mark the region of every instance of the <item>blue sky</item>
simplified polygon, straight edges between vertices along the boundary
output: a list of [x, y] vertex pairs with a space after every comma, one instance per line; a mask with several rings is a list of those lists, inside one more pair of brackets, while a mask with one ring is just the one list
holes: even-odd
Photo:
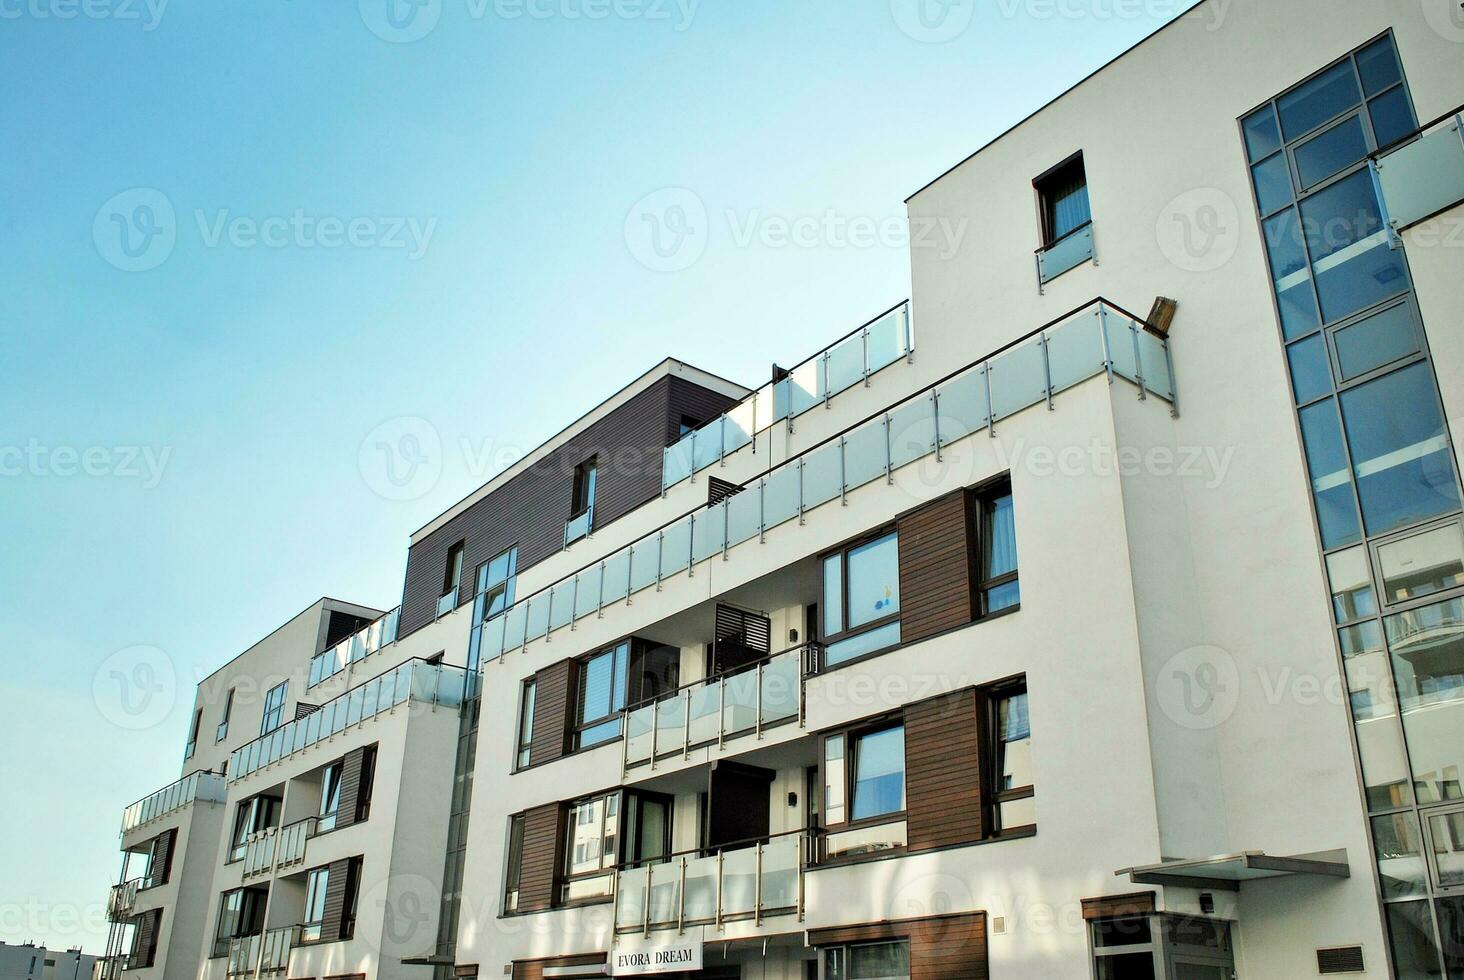
[[[0, 0], [0, 472], [0, 788], [0, 939], [103, 947], [102, 899], [119, 866], [115, 840], [122, 806], [177, 778], [193, 683], [324, 593], [385, 608], [399, 601], [408, 534], [527, 450], [668, 354], [749, 385], [765, 380], [770, 362], [792, 363], [908, 295], [908, 259], [898, 230], [904, 197], [1178, 12], [1178, 0], [920, 0], [834, 0], [388, 0], [51, 0]], [[136, 646], [157, 649], [177, 691], [136, 728], [105, 697], [105, 672]], [[404, 494], [371, 465], [368, 436], [408, 417], [437, 461]]]

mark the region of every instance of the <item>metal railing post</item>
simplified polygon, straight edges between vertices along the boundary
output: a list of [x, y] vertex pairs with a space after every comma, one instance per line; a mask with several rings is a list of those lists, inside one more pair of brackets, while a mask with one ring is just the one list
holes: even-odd
[[690, 717], [690, 706], [691, 694], [690, 687], [684, 690], [682, 698], [684, 703], [683, 708], [683, 761], [689, 758], [690, 743], [689, 739]]
[[763, 672], [765, 663], [759, 662], [756, 668], [755, 725], [755, 733], [758, 740], [762, 739], [763, 707]]
[[863, 369], [863, 384], [867, 389], [870, 385], [870, 376], [868, 355], [869, 351], [869, 331], [867, 327], [862, 329], [861, 337], [863, 355], [862, 359]]
[[680, 873], [678, 887], [678, 934], [684, 934], [685, 928], [685, 889], [687, 865], [687, 860], [684, 855], [680, 860]]
[[763, 844], [760, 839], [755, 848], [754, 904], [754, 926], [760, 926], [762, 919], [762, 870]]
[[[577, 601], [580, 576], [576, 574], [573, 579], [571, 591], [570, 614], [569, 623], [571, 631], [576, 631], [577, 627], [576, 621], [577, 617], [578, 602]], [[552, 624], [549, 624], [548, 628], [552, 628]]]
[[1135, 362], [1135, 373], [1139, 388], [1139, 400], [1147, 400], [1147, 390], [1144, 378], [1142, 359], [1137, 326], [1133, 321], [1129, 321], [1128, 329], [1131, 335], [1133, 351]]
[[1051, 371], [1049, 345], [1047, 335], [1045, 331], [1038, 336], [1042, 353], [1044, 372], [1045, 390], [1047, 406], [1049, 411], [1054, 411], [1052, 375]]
[[1179, 400], [1177, 380], [1175, 376], [1172, 355], [1167, 339], [1163, 339], [1161, 343], [1164, 351], [1169, 377], [1171, 408], [1171, 417], [1179, 418]]
[[1100, 303], [1099, 308], [1096, 314], [1103, 350], [1105, 371], [1110, 385], [1114, 384], [1113, 359], [1107, 330], [1106, 313], [1104, 306]]
[[891, 433], [891, 416], [887, 412], [883, 418], [885, 461], [885, 473], [887, 485], [893, 485]]
[[724, 866], [724, 852], [719, 850], [717, 854], [717, 878], [715, 918], [715, 924], [718, 931], [723, 931], [724, 926], [723, 917]]
[[846, 442], [845, 437], [841, 435], [838, 442], [840, 471], [840, 494], [841, 506], [847, 506], [847, 473], [846, 450]]
[[644, 936], [649, 937], [651, 932], [652, 900], [653, 896], [652, 883], [652, 865], [646, 864], [646, 878], [644, 892]]

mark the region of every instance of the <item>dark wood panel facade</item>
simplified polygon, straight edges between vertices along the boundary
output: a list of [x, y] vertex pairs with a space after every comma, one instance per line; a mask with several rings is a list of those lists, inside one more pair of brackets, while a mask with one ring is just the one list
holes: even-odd
[[966, 624], [974, 620], [977, 610], [974, 536], [975, 522], [974, 499], [969, 491], [961, 489], [902, 516], [897, 522], [899, 537], [899, 566], [902, 642], [912, 643]]
[[981, 724], [977, 690], [967, 689], [907, 706], [905, 713], [908, 848], [915, 851], [980, 842], [985, 832], [982, 787]]
[[530, 742], [529, 765], [536, 765], [562, 758], [569, 749], [569, 733], [572, 726], [572, 686], [575, 664], [573, 660], [564, 660], [548, 666], [535, 675], [535, 699], [533, 725]]
[[565, 828], [565, 807], [558, 802], [527, 810], [524, 814], [523, 841], [517, 907], [518, 912], [542, 911], [552, 907], [559, 878], [559, 862]]
[[662, 378], [412, 546], [409, 551], [398, 633], [405, 635], [434, 620], [450, 548], [459, 541], [464, 543], [462, 571], [458, 586], [460, 603], [472, 601], [477, 567], [516, 544], [520, 572], [562, 549], [564, 526], [570, 515], [574, 468], [592, 457], [597, 458], [595, 527], [603, 527], [660, 494], [664, 448], [677, 440], [682, 417], [703, 423], [730, 408], [736, 400], [675, 375]]

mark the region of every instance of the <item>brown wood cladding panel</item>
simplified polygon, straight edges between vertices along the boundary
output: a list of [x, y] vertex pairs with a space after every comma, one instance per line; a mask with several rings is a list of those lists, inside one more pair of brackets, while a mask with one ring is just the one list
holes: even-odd
[[971, 622], [975, 612], [972, 502], [970, 494], [964, 490], [946, 496], [900, 518], [898, 522], [899, 540], [901, 624], [902, 640], [908, 644]]
[[570, 967], [603, 965], [606, 961], [606, 954], [587, 954], [526, 961], [515, 961], [512, 965], [512, 980], [543, 980], [545, 967]]
[[568, 748], [568, 733], [571, 722], [571, 683], [574, 663], [566, 660], [547, 667], [536, 675], [533, 727], [530, 744], [530, 765], [556, 760], [563, 756]]
[[525, 812], [517, 910], [521, 912], [546, 910], [553, 905], [558, 877], [561, 843], [564, 831], [564, 807], [558, 803], [552, 803]]
[[964, 690], [911, 705], [905, 711], [908, 847], [914, 851], [971, 843], [983, 839], [984, 825], [982, 800], [980, 726], [976, 691]]
[[910, 980], [987, 980], [986, 914], [982, 911], [912, 920], [895, 921], [808, 931], [808, 943], [816, 947], [905, 939], [910, 945]]
[[366, 751], [364, 747], [351, 751], [343, 758], [341, 776], [340, 790], [335, 827], [342, 828], [355, 824], [362, 785], [363, 761]]
[[680, 416], [710, 412], [709, 419], [734, 404], [732, 400], [673, 375], [658, 381], [409, 548], [399, 630], [403, 636], [433, 621], [449, 548], [458, 541], [465, 541], [462, 576], [459, 582], [459, 604], [472, 600], [477, 567], [516, 543], [520, 573], [562, 549], [564, 525], [570, 515], [574, 467], [592, 456], [597, 456], [595, 527], [602, 527], [657, 496], [661, 490], [663, 450], [676, 436]]
[[321, 928], [321, 942], [332, 942], [343, 938], [344, 918], [344, 908], [350, 859], [343, 859], [331, 863], [329, 867]]
[[1084, 920], [1088, 920], [1154, 913], [1156, 906], [1155, 895], [1152, 891], [1083, 899], [1081, 903]]

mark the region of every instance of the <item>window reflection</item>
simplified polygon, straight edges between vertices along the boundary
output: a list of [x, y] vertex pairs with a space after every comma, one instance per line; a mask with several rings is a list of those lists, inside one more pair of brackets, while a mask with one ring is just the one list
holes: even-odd
[[1455, 599], [1386, 617], [1385, 626], [1415, 786], [1419, 804], [1461, 799], [1460, 769], [1464, 766], [1464, 600]]

